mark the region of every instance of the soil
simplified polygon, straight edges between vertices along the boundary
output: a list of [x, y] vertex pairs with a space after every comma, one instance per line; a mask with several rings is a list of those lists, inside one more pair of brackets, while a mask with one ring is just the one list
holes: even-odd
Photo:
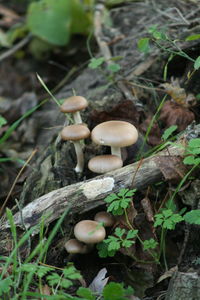
[[[49, 89], [53, 90], [57, 99], [63, 99], [72, 95], [74, 91], [88, 99], [90, 105], [82, 114], [83, 121], [91, 130], [99, 123], [110, 120], [118, 119], [130, 122], [140, 130], [140, 136], [137, 144], [123, 150], [124, 166], [133, 163], [140, 157], [144, 157], [149, 150], [161, 143], [163, 131], [172, 125], [178, 125], [177, 133], [183, 130], [194, 121], [199, 124], [200, 110], [196, 97], [200, 90], [199, 69], [188, 80], [188, 75], [193, 63], [184, 57], [176, 54], [170, 61], [168, 51], [156, 47], [155, 43], [151, 43], [151, 51], [147, 54], [139, 52], [137, 44], [140, 39], [149, 36], [148, 29], [156, 24], [159, 29], [163, 29], [172, 40], [177, 39], [177, 46], [194, 60], [200, 55], [200, 40], [184, 41], [187, 36], [199, 33], [200, 20], [198, 16], [199, 9], [197, 1], [172, 0], [166, 1], [148, 1], [122, 3], [110, 9], [111, 27], [105, 22], [103, 29], [103, 34], [113, 57], [121, 57], [117, 62], [121, 67], [114, 79], [109, 79], [106, 64], [100, 69], [92, 69], [87, 66], [90, 60], [85, 37], [75, 36], [67, 47], [52, 50], [45, 59], [38, 60], [33, 57], [27, 44], [23, 49], [22, 57], [11, 56], [1, 62], [0, 75], [0, 114], [6, 118], [9, 124], [2, 127], [0, 133], [3, 135], [10, 125], [21, 117], [25, 112], [49, 97], [37, 79], [36, 72], [40, 75]], [[85, 168], [83, 174], [77, 175], [74, 170], [76, 160], [73, 145], [69, 143], [63, 143], [60, 139], [59, 133], [64, 124], [68, 122], [53, 100], [49, 100], [28, 117], [24, 119], [0, 149], [0, 156], [18, 160], [0, 164], [0, 197], [2, 206], [23, 164], [37, 148], [37, 152], [15, 184], [7, 204], [15, 213], [18, 209], [14, 200], [18, 198], [21, 208], [39, 197], [57, 189], [97, 176], [87, 169], [87, 161], [95, 155], [109, 153], [109, 148], [96, 146], [88, 139], [85, 143]], [[88, 285], [102, 267], [107, 267], [110, 280], [119, 281], [123, 278], [126, 285], [131, 285], [140, 299], [164, 299], [173, 271], [168, 277], [162, 266], [138, 263], [121, 250], [114, 258], [100, 259], [95, 248], [90, 255], [76, 255], [71, 258], [75, 265], [80, 270]], [[200, 243], [199, 226], [181, 224], [167, 234], [167, 259], [169, 270], [178, 264], [179, 272], [198, 271], [199, 247]], [[181, 179], [176, 177], [169, 180], [165, 177], [163, 181], [138, 192], [134, 201], [138, 216], [134, 221], [144, 238], [152, 235], [152, 224], [147, 219], [140, 201], [147, 195], [155, 212], [172, 195]], [[97, 209], [89, 210], [83, 214], [72, 214], [62, 225], [63, 232], [57, 235], [48, 254], [47, 263], [61, 267], [69, 260], [63, 246], [66, 240], [73, 236], [72, 231], [75, 223], [84, 218], [92, 218], [98, 210], [106, 207], [101, 207]], [[189, 181], [177, 195], [175, 201], [179, 210], [185, 207], [189, 210], [199, 208], [199, 179]], [[171, 104], [173, 86], [178, 89], [178, 82], [187, 95], [192, 94], [192, 104], [179, 103]], [[164, 96], [168, 107], [155, 122], [147, 140], [145, 140], [146, 131]], [[103, 57], [94, 38], [90, 46], [95, 57]], [[136, 242], [136, 255], [142, 259], [148, 259]], [[15, 10], [23, 17], [24, 11], [14, 3], [8, 7]], [[170, 93], [162, 87], [166, 83], [170, 84]], [[158, 283], [158, 279], [163, 273], [167, 276]], [[167, 75], [164, 81], [163, 74], [167, 65]], [[123, 83], [128, 91], [124, 90], [119, 83]], [[33, 246], [37, 241], [37, 235], [33, 240]], [[48, 229], [54, 228], [53, 222]], [[170, 299], [177, 299], [174, 295]], [[141, 145], [144, 146], [141, 154]]]

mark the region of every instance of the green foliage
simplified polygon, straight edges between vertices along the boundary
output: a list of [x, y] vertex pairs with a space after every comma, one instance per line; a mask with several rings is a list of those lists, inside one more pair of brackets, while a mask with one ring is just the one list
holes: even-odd
[[184, 40], [188, 41], [192, 41], [195, 40], [200, 39], [200, 34], [194, 34], [189, 36]]
[[[88, 34], [91, 29], [92, 23], [92, 14], [93, 0], [86, 1], [74, 0], [69, 1], [63, 0], [41, 0], [36, 2], [32, 2], [29, 6], [27, 14], [27, 25], [31, 33], [40, 38], [52, 44], [60, 46], [66, 45], [69, 41], [72, 34], [79, 33], [84, 34]], [[85, 11], [85, 7], [84, 3], [87, 3], [88, 12]]]
[[92, 69], [96, 69], [102, 65], [105, 61], [105, 58], [104, 57], [100, 57], [98, 58], [91, 58], [90, 62], [88, 66], [88, 67]]
[[93, 294], [91, 290], [88, 288], [80, 287], [77, 291], [77, 295], [84, 298], [84, 299], [91, 300], [95, 300], [96, 298]]
[[7, 124], [7, 120], [2, 116], [0, 114], [0, 128], [6, 124]]
[[121, 68], [119, 64], [113, 63], [108, 65], [107, 69], [113, 73], [114, 73], [118, 72]]
[[200, 158], [196, 155], [199, 155], [200, 153], [200, 138], [195, 138], [190, 140], [186, 149], [186, 155], [189, 155], [185, 157], [183, 161], [184, 163], [185, 164], [190, 165], [194, 165], [196, 166], [200, 164]]
[[195, 61], [194, 64], [194, 69], [197, 70], [200, 68], [200, 56], [198, 56]]
[[107, 211], [112, 213], [114, 215], [121, 215], [124, 213], [124, 209], [128, 208], [132, 200], [132, 196], [135, 194], [136, 190], [137, 189], [128, 190], [130, 189], [120, 189], [119, 193], [115, 194], [116, 193], [113, 193], [107, 196], [104, 200], [105, 202], [109, 204]]
[[146, 38], [142, 38], [138, 41], [137, 46], [140, 52], [147, 53], [148, 53], [150, 49], [150, 45], [149, 44], [150, 38], [144, 37]]
[[111, 282], [105, 286], [103, 292], [103, 294], [104, 300], [124, 300], [128, 299], [127, 296], [129, 296], [133, 294], [134, 290], [130, 287], [129, 286], [126, 290], [123, 286], [123, 284]]
[[172, 134], [173, 133], [176, 131], [177, 127], [177, 125], [173, 125], [171, 126], [165, 130], [162, 136], [162, 138], [165, 142]]
[[0, 280], [0, 296], [2, 296], [4, 294], [10, 293], [9, 292], [14, 283], [11, 276], [8, 276], [8, 277], [2, 280]]
[[148, 240], [145, 240], [143, 243], [143, 249], [146, 250], [150, 249], [154, 249], [158, 246], [158, 242], [154, 239], [152, 238]]
[[200, 225], [200, 209], [195, 209], [197, 210], [191, 210], [191, 211], [186, 213], [183, 218], [184, 218], [184, 219], [187, 223], [192, 224]]
[[104, 241], [97, 245], [98, 252], [100, 257], [114, 256], [117, 251], [121, 248], [128, 248], [132, 246], [135, 242], [134, 238], [135, 239], [136, 238], [138, 231], [139, 230], [130, 230], [128, 231], [124, 229], [117, 227], [113, 235], [109, 235]]
[[183, 221], [183, 217], [178, 214], [172, 213], [174, 212], [170, 209], [162, 209], [164, 210], [160, 213], [155, 215], [155, 220], [154, 227], [156, 227], [160, 226], [165, 229], [173, 230], [174, 229], [176, 224], [182, 221]]

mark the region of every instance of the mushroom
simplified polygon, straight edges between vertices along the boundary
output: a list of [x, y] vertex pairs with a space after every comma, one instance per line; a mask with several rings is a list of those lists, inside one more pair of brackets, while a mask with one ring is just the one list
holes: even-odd
[[103, 223], [103, 226], [106, 227], [110, 227], [114, 225], [115, 221], [115, 220], [114, 216], [109, 213], [105, 211], [101, 211], [99, 212], [95, 215], [94, 219], [96, 222]]
[[111, 153], [120, 157], [121, 159], [121, 147], [129, 146], [137, 142], [138, 136], [138, 132], [135, 126], [128, 122], [123, 121], [119, 121], [113, 120], [115, 121], [110, 121], [104, 122], [98, 125], [92, 130], [91, 135], [92, 140], [97, 144], [111, 146]]
[[81, 221], [75, 225], [74, 230], [74, 234], [75, 236], [78, 240], [87, 244], [93, 244], [101, 242], [105, 238], [106, 234], [105, 228], [99, 223], [95, 221], [89, 220], [83, 220]]
[[72, 113], [75, 124], [79, 124], [83, 122], [82, 121], [79, 111], [83, 110], [84, 109], [88, 106], [88, 102], [84, 97], [80, 96], [73, 96], [68, 98], [67, 98], [60, 107], [61, 112], [66, 113]]
[[105, 173], [119, 168], [123, 166], [123, 162], [121, 158], [119, 156], [113, 155], [100, 155], [90, 159], [88, 165], [89, 170], [90, 170], [95, 173]]
[[84, 165], [84, 157], [81, 144], [80, 145], [80, 140], [87, 138], [90, 136], [90, 131], [86, 125], [82, 124], [75, 124], [73, 125], [67, 126], [63, 128], [61, 132], [61, 136], [62, 140], [66, 141], [68, 140], [72, 141], [74, 145], [77, 158], [77, 164], [75, 168], [75, 171], [78, 173], [83, 171]]
[[76, 239], [71, 239], [67, 241], [64, 246], [67, 252], [71, 254], [85, 254], [89, 252], [90, 252], [91, 248], [92, 248], [91, 245], [87, 245], [81, 242]]

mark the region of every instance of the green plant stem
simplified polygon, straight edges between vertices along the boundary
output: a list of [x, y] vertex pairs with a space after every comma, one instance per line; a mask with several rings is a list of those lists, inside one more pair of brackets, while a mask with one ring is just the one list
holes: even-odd
[[[130, 223], [127, 212], [127, 209], [124, 209], [124, 213], [125, 215], [126, 221], [128, 225], [131, 230], [135, 230], [131, 223]], [[153, 257], [154, 261], [154, 262], [159, 263], [159, 262], [156, 256], [148, 249], [147, 248], [147, 252]], [[144, 243], [138, 234], [136, 236], [139, 241], [142, 245], [143, 247]], [[135, 256], [136, 261], [140, 262], [139, 261], [139, 259], [138, 261], [136, 257]]]

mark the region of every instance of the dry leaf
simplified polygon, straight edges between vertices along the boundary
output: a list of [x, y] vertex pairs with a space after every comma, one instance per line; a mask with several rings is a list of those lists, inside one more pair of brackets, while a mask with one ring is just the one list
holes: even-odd
[[195, 117], [194, 113], [188, 109], [178, 104], [171, 101], [166, 101], [161, 110], [159, 120], [163, 122], [167, 128], [173, 125], [177, 125], [179, 131], [183, 131], [189, 124], [191, 124]]
[[107, 271], [107, 270], [108, 269], [104, 268], [100, 270], [89, 286], [90, 290], [98, 294], [99, 295], [101, 295], [103, 290], [109, 279], [109, 277], [107, 277], [105, 278]]
[[178, 271], [178, 266], [176, 266], [167, 271], [162, 275], [161, 275], [157, 281], [157, 283], [159, 283], [164, 280], [168, 278], [171, 278], [172, 277], [174, 273]]
[[141, 200], [141, 204], [145, 213], [146, 217], [149, 222], [154, 222], [154, 215], [150, 199], [147, 197], [145, 197], [145, 198]]
[[178, 183], [184, 177], [187, 172], [187, 168], [183, 163], [182, 158], [177, 156], [157, 156], [155, 159], [156, 164], [157, 164], [161, 171], [164, 177], [167, 181], [171, 181], [173, 183]]

